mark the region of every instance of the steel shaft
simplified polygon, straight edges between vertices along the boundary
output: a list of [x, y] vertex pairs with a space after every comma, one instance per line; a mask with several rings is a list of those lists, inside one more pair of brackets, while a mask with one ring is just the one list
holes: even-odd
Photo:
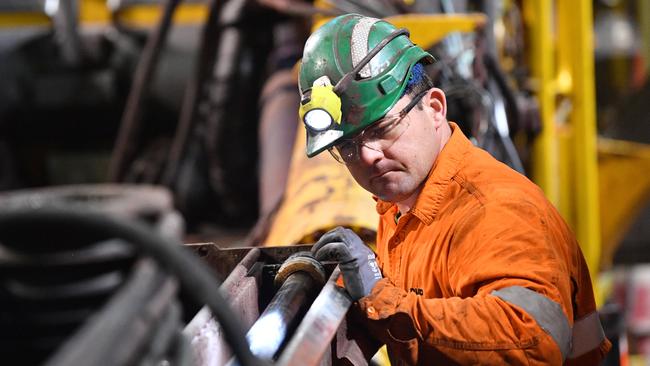
[[310, 294], [314, 293], [315, 282], [310, 275], [304, 272], [295, 272], [289, 276], [273, 298], [268, 306], [248, 332], [247, 337], [252, 352], [259, 357], [265, 359], [272, 359], [279, 349], [287, 337], [289, 331], [294, 323], [300, 319], [296, 319], [300, 311], [304, 309], [311, 299]]

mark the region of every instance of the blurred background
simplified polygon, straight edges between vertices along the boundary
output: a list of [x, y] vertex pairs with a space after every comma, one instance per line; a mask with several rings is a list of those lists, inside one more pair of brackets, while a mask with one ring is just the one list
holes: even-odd
[[650, 0], [375, 0], [212, 0], [0, 0], [0, 198], [65, 191], [80, 200], [109, 196], [146, 199], [130, 192], [135, 187], [165, 190], [170, 196], [170, 208], [180, 213], [183, 243], [213, 242], [225, 247], [284, 246], [310, 242], [335, 225], [349, 226], [372, 243], [377, 220], [372, 198], [353, 183], [346, 170], [327, 156], [307, 160], [304, 154], [304, 131], [297, 117], [297, 69], [304, 42], [314, 28], [332, 16], [350, 11], [383, 18], [410, 29], [413, 41], [431, 52], [438, 61], [426, 70], [448, 96], [449, 119], [457, 122], [474, 143], [539, 184], [576, 233], [590, 268], [607, 333], [615, 345], [607, 364], [643, 364], [650, 361], [650, 29]]

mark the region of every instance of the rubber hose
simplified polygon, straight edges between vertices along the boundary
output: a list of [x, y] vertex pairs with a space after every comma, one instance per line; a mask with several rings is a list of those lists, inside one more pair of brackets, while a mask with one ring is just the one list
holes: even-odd
[[85, 227], [109, 238], [119, 238], [127, 241], [138, 247], [157, 261], [172, 274], [178, 277], [181, 285], [194, 300], [207, 305], [223, 328], [224, 334], [233, 352], [242, 365], [265, 365], [266, 363], [253, 355], [250, 350], [242, 328], [236, 321], [237, 318], [219, 289], [219, 282], [211, 272], [179, 242], [160, 236], [141, 223], [110, 216], [93, 210], [83, 209], [73, 209], [62, 207], [44, 207], [37, 209], [21, 209], [0, 211], [0, 238], [9, 233], [14, 233], [18, 230], [32, 230], [42, 224], [59, 226], [63, 228], [68, 228], [72, 231], [80, 227]]

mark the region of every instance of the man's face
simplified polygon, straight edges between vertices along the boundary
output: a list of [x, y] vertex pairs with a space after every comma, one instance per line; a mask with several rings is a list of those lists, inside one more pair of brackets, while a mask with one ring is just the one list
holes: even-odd
[[[427, 176], [441, 148], [441, 133], [439, 129], [441, 122], [446, 123], [445, 115], [446, 107], [442, 91], [434, 88], [425, 95], [420, 104], [411, 110], [401, 122], [409, 125], [390, 147], [383, 149], [373, 149], [361, 144], [359, 153], [360, 157], [359, 161], [347, 164], [348, 169], [356, 181], [365, 189], [385, 201], [394, 202], [400, 202], [407, 199], [417, 192]], [[405, 96], [389, 111], [388, 115], [398, 113], [411, 101], [411, 97]]]

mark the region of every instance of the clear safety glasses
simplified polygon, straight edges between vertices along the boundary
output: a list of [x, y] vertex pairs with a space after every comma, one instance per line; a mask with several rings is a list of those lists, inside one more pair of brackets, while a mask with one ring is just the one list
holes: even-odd
[[376, 151], [382, 151], [391, 147], [398, 138], [405, 132], [409, 125], [408, 121], [404, 119], [408, 114], [428, 91], [424, 91], [415, 96], [399, 113], [386, 116], [374, 123], [351, 138], [344, 140], [328, 150], [335, 160], [343, 164], [351, 164], [359, 161], [361, 146], [365, 146]]

